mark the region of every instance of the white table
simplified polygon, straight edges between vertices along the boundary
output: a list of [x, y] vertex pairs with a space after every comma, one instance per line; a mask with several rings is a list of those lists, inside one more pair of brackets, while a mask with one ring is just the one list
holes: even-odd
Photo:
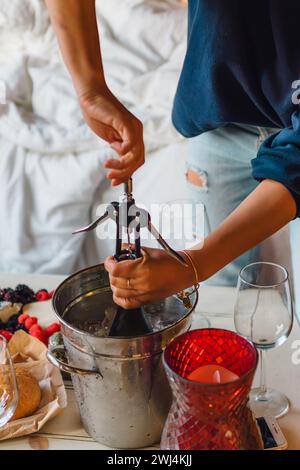
[[[289, 397], [291, 404], [291, 408], [288, 414], [279, 420], [280, 425], [286, 437], [290, 449], [300, 449], [300, 366], [292, 363], [292, 354], [296, 351], [291, 347], [297, 345], [294, 341], [299, 341], [298, 348], [300, 352], [300, 330], [296, 320], [292, 332], [288, 340], [280, 347], [268, 352], [266, 364], [267, 372], [267, 382], [269, 386], [279, 389]], [[30, 436], [7, 441], [0, 442], [0, 450], [35, 449], [63, 449], [104, 450], [106, 447], [91, 440], [82, 427], [76, 404], [71, 382], [66, 382], [66, 386], [68, 398], [68, 406], [62, 413], [44, 426], [41, 432]], [[203, 286], [200, 290], [200, 299], [194, 316], [193, 327], [197, 328], [201, 314], [205, 314], [209, 319], [212, 326], [229, 329], [234, 329], [233, 318], [233, 308], [236, 289], [224, 287], [213, 287]], [[26, 283], [35, 290], [42, 288], [53, 289], [64, 279], [60, 276], [0, 274], [0, 287], [14, 287], [19, 283]], [[39, 317], [41, 324], [48, 324], [55, 319], [49, 302], [33, 304], [31, 313]]]

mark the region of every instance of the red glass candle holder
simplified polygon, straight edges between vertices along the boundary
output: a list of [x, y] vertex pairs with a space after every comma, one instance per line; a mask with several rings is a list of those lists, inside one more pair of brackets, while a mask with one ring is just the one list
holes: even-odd
[[[262, 449], [263, 445], [260, 433], [253, 415], [247, 404], [249, 394], [258, 360], [257, 352], [252, 343], [234, 332], [221, 329], [209, 328], [190, 331], [174, 339], [165, 350], [163, 361], [173, 395], [173, 402], [162, 435], [161, 448], [171, 450], [221, 450]], [[237, 375], [238, 379], [230, 382], [220, 383], [203, 383], [192, 381], [187, 378], [194, 370], [202, 366], [215, 364], [224, 367]]]

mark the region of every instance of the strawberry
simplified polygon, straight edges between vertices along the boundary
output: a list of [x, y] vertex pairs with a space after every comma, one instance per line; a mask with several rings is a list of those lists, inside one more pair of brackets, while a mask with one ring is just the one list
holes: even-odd
[[38, 320], [37, 317], [28, 317], [25, 321], [24, 323], [25, 327], [29, 330], [33, 325], [37, 323]]
[[48, 338], [46, 334], [43, 330], [39, 330], [37, 329], [31, 333], [31, 337], [32, 336], [36, 338], [42, 342], [47, 346], [48, 344]]
[[29, 333], [30, 335], [36, 331], [43, 331], [42, 327], [37, 323], [33, 324], [29, 329]]
[[8, 343], [10, 339], [11, 339], [13, 335], [14, 334], [9, 331], [5, 330], [0, 330], [0, 335], [2, 335], [7, 341]]
[[55, 292], [55, 289], [53, 290], [48, 293], [50, 299], [51, 298], [52, 298]]
[[25, 323], [25, 319], [26, 321], [29, 317], [29, 315], [25, 313], [24, 313], [20, 315], [19, 314], [18, 321], [20, 324], [24, 324]]
[[47, 290], [43, 289], [39, 290], [36, 294], [36, 300], [39, 301], [45, 301], [51, 298]]
[[45, 332], [49, 338], [52, 334], [53, 334], [60, 331], [60, 329], [61, 329], [59, 324], [58, 323], [54, 323], [50, 325], [45, 329]]

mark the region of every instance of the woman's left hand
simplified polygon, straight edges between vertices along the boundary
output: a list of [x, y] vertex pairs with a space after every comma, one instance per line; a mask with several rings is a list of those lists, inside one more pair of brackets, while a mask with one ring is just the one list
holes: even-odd
[[186, 267], [181, 264], [164, 251], [159, 249], [143, 248], [143, 257], [138, 259], [118, 262], [111, 256], [106, 259], [105, 263], [105, 267], [108, 272], [113, 293], [114, 302], [126, 309], [131, 309], [136, 308], [144, 304], [167, 297], [193, 285], [194, 283], [194, 273], [190, 266]]

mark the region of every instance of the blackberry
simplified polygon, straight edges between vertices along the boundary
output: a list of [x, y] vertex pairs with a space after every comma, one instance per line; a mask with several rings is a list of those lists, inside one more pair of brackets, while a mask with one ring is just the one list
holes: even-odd
[[15, 289], [15, 293], [18, 295], [21, 300], [21, 304], [22, 302], [24, 304], [33, 302], [36, 300], [34, 291], [26, 285], [20, 284], [18, 285], [17, 285]]
[[22, 303], [23, 305], [23, 300], [22, 296], [21, 296], [16, 292], [14, 292], [14, 297], [13, 295], [14, 301], [14, 303]]
[[0, 301], [5, 301], [13, 303], [18, 303], [27, 304], [36, 301], [36, 299], [34, 291], [26, 285], [20, 284], [18, 285], [17, 285], [15, 290], [11, 288], [8, 288], [0, 289]]
[[6, 328], [6, 323], [2, 322], [0, 322], [0, 330], [2, 330]]
[[15, 332], [16, 328], [17, 327], [10, 326], [6, 326], [5, 330], [10, 332], [13, 333]]
[[6, 290], [6, 291], [3, 296], [3, 300], [7, 302], [15, 303], [17, 298], [16, 294], [14, 290], [10, 288], [4, 290]]
[[19, 294], [17, 294], [17, 300], [18, 298], [17, 303], [19, 303], [24, 304], [24, 305], [30, 302], [27, 297], [25, 297]]
[[16, 319], [12, 319], [10, 318], [7, 323], [7, 328], [15, 328], [18, 323], [18, 320]]
[[0, 301], [3, 301], [4, 300], [4, 296], [6, 292], [6, 289], [0, 289]]
[[31, 293], [33, 292], [31, 288], [28, 288], [30, 287], [24, 284], [18, 284], [15, 289], [18, 292], [20, 292], [24, 294], [25, 293]]
[[16, 321], [16, 322], [18, 321], [19, 313], [17, 314], [15, 314], [10, 317], [8, 321], [11, 322]]
[[15, 291], [23, 295], [28, 296], [34, 296], [34, 292], [29, 286], [21, 284], [18, 284], [15, 289]]
[[16, 328], [15, 326], [15, 331], [22, 330], [26, 332], [28, 332], [28, 331], [24, 324], [17, 324]]

